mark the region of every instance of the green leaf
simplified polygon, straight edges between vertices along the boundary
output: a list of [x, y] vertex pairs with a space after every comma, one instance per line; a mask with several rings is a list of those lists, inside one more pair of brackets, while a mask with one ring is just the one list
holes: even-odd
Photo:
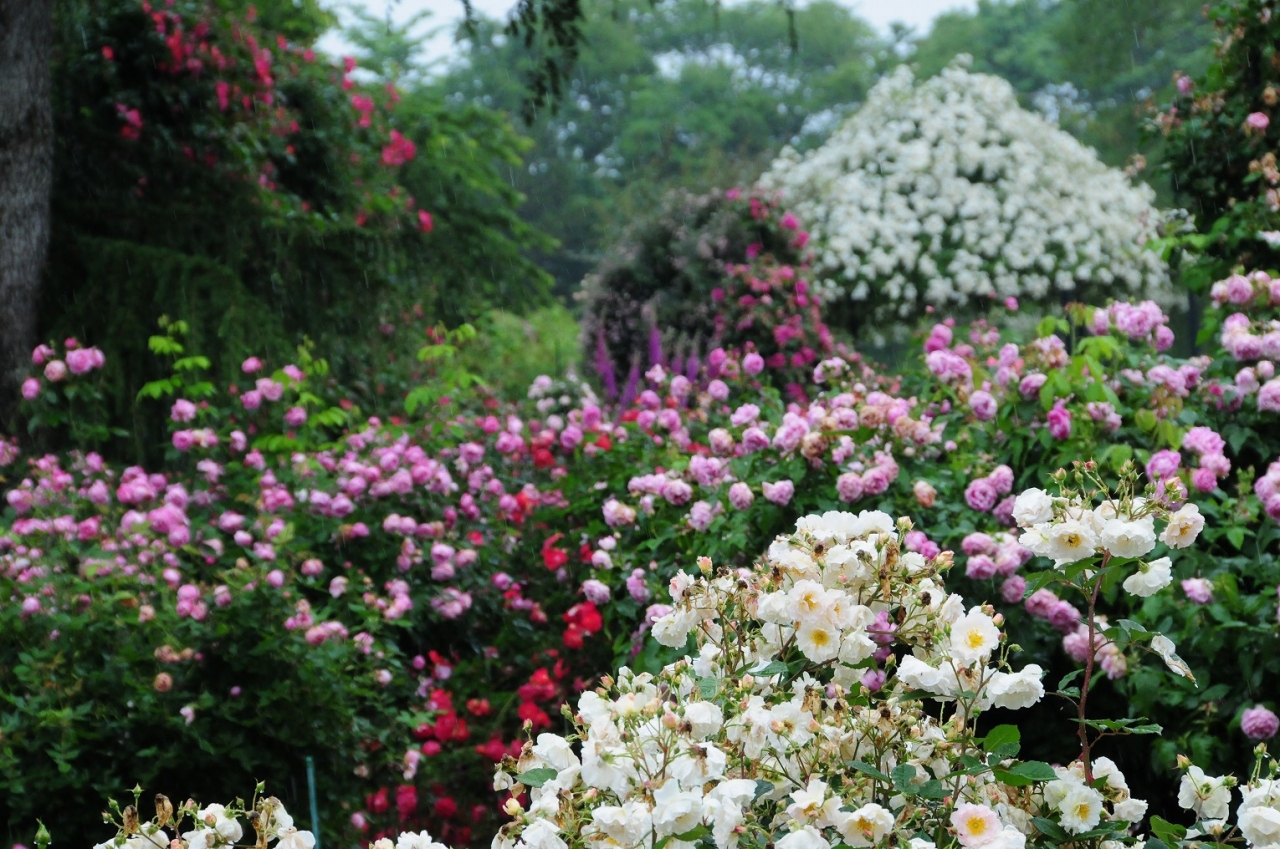
[[1061, 826], [1046, 818], [1040, 817], [1036, 817], [1031, 820], [1033, 825], [1046, 837], [1053, 842], [1058, 843], [1065, 843], [1071, 841], [1071, 837]]
[[554, 780], [558, 774], [557, 770], [547, 767], [543, 767], [530, 770], [517, 776], [517, 781], [520, 783], [530, 787], [541, 787], [549, 781]]
[[1009, 771], [1016, 775], [1035, 781], [1049, 781], [1056, 780], [1058, 776], [1054, 769], [1047, 763], [1036, 761], [1029, 761], [1012, 766]]
[[1246, 532], [1244, 527], [1238, 525], [1234, 525], [1226, 529], [1226, 536], [1237, 551], [1242, 550], [1245, 538]]
[[864, 762], [856, 761], [846, 763], [846, 767], [870, 776], [878, 780], [889, 782], [893, 780], [887, 775], [873, 766]]
[[703, 698], [707, 700], [713, 699], [719, 689], [718, 680], [713, 677], [702, 677], [697, 679], [697, 686]]
[[760, 779], [756, 779], [756, 785], [754, 799], [758, 799], [773, 792], [775, 788], [774, 784], [766, 780]]
[[1176, 845], [1186, 836], [1187, 829], [1183, 826], [1165, 820], [1157, 815], [1152, 815], [1150, 822], [1152, 833], [1165, 842]]
[[1015, 726], [1006, 724], [994, 727], [986, 736], [983, 743], [984, 750], [990, 753], [1009, 745], [1020, 745], [1020, 730]]
[[932, 779], [915, 789], [916, 795], [929, 799], [941, 799], [945, 797], [948, 791], [938, 779]]
[[914, 766], [908, 763], [903, 763], [894, 768], [891, 774], [893, 784], [895, 788], [901, 791], [912, 783], [916, 776], [916, 770]]
[[676, 835], [676, 839], [686, 842], [693, 842], [706, 835], [711, 833], [711, 829], [704, 824], [700, 824], [682, 834]]
[[751, 671], [752, 676], [768, 677], [776, 675], [783, 675], [788, 673], [789, 669], [787, 665], [780, 661], [774, 660], [759, 669]]

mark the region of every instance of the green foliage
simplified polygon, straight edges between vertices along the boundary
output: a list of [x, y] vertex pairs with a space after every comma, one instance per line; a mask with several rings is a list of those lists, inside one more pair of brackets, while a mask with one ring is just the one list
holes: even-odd
[[580, 328], [572, 313], [561, 304], [557, 303], [521, 315], [503, 310], [491, 311], [478, 322], [479, 334], [474, 343], [465, 347], [461, 355], [468, 369], [481, 377], [486, 387], [502, 400], [514, 400], [525, 396], [534, 379], [541, 375], [556, 377], [568, 373], [581, 373]]
[[[528, 196], [525, 219], [560, 240], [561, 249], [542, 258], [566, 295], [599, 258], [602, 243], [633, 218], [648, 214], [674, 186], [695, 192], [752, 181], [782, 144], [820, 138], [832, 121], [867, 91], [879, 66], [891, 60], [872, 30], [841, 4], [824, 0], [794, 11], [796, 51], [789, 42], [788, 12], [773, 0], [724, 5], [704, 0], [668, 0], [654, 5], [647, 0], [586, 0], [584, 10], [582, 49], [555, 109], [542, 109], [527, 130], [533, 142], [524, 167], [511, 173], [517, 189]], [[534, 60], [519, 41], [505, 37], [496, 21], [476, 20], [466, 55], [437, 85], [454, 101], [471, 101], [518, 115], [526, 96], [525, 80]]]
[[[918, 65], [922, 76], [937, 74], [960, 52], [974, 56], [972, 71], [999, 75], [1011, 83], [1026, 105], [1044, 109], [1069, 131], [1098, 150], [1101, 160], [1115, 167], [1124, 165], [1143, 144], [1137, 114], [1151, 98], [1171, 94], [1173, 72], [1199, 73], [1208, 65], [1211, 34], [1200, 0], [1113, 2], [1109, 0], [979, 0], [976, 9], [944, 12], [935, 21], [929, 32], [914, 42], [910, 61]], [[1170, 198], [1172, 189], [1163, 170], [1154, 170], [1147, 175], [1164, 198]], [[1151, 152], [1157, 163], [1160, 153]]]
[[[1280, 60], [1277, 56], [1271, 5], [1255, 0], [1215, 3], [1209, 12], [1217, 32], [1215, 61], [1203, 74], [1185, 80], [1186, 90], [1177, 92], [1160, 112], [1153, 113], [1150, 129], [1163, 135], [1169, 175], [1180, 198], [1195, 216], [1194, 231], [1169, 242], [1170, 253], [1176, 257], [1182, 247], [1196, 257], [1184, 275], [1189, 286], [1199, 292], [1240, 264], [1252, 267], [1274, 263], [1274, 247], [1259, 238], [1259, 232], [1274, 229], [1273, 217], [1280, 194], [1280, 173], [1276, 166], [1277, 143], [1276, 104], [1280, 96]], [[1250, 127], [1245, 121], [1253, 114], [1264, 120], [1262, 127]]]
[[[549, 281], [524, 254], [552, 244], [515, 214], [520, 198], [506, 174], [519, 163], [522, 144], [504, 117], [475, 105], [447, 105], [432, 92], [360, 85], [310, 46], [331, 20], [313, 3], [186, 0], [144, 13], [142, 0], [79, 0], [59, 7], [57, 62], [54, 69], [57, 135], [52, 256], [42, 302], [41, 334], [48, 338], [74, 336], [105, 349], [112, 379], [112, 423], [135, 432], [134, 445], [114, 447], [145, 457], [159, 438], [158, 425], [134, 418], [129, 403], [143, 385], [159, 376], [147, 351], [137, 347], [161, 314], [181, 314], [189, 320], [188, 344], [210, 357], [210, 378], [227, 383], [248, 354], [284, 357], [306, 336], [325, 343], [337, 374], [350, 376], [365, 368], [363, 339], [391, 313], [415, 303], [435, 320], [457, 325], [494, 307], [539, 303]], [[413, 143], [395, 153], [393, 132]]]

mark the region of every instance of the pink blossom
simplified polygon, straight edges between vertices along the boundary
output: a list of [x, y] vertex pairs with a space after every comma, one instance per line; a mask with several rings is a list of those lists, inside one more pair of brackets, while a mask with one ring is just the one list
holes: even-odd
[[1069, 438], [1071, 431], [1072, 413], [1063, 406], [1060, 400], [1049, 412], [1047, 417], [1049, 433], [1055, 438], [1061, 440]]
[[979, 478], [971, 482], [966, 488], [964, 494], [966, 502], [971, 509], [981, 512], [988, 512], [994, 507], [999, 497], [998, 491], [988, 478]]
[[92, 370], [95, 366], [96, 362], [93, 349], [88, 349], [80, 348], [68, 351], [66, 357], [66, 361], [70, 371], [76, 375], [82, 375]]
[[1247, 128], [1259, 131], [1264, 131], [1268, 128], [1270, 120], [1268, 116], [1262, 112], [1252, 112], [1246, 118], [1245, 123]]
[[980, 554], [969, 557], [966, 564], [966, 577], [977, 580], [984, 580], [993, 577], [997, 572], [996, 565], [992, 558], [984, 554]]
[[629, 595], [638, 603], [642, 604], [650, 598], [651, 594], [647, 584], [644, 570], [638, 568], [633, 570], [626, 582]]
[[599, 606], [608, 603], [611, 599], [611, 591], [609, 586], [596, 579], [592, 578], [587, 580], [582, 583], [580, 590], [592, 604]]
[[1033, 373], [1022, 378], [1019, 384], [1019, 391], [1024, 397], [1028, 397], [1038, 393], [1047, 381], [1047, 376], [1040, 373]]
[[1038, 618], [1048, 618], [1050, 612], [1058, 602], [1058, 597], [1051, 591], [1047, 589], [1040, 589], [1028, 596], [1024, 603], [1027, 612]]
[[1212, 583], [1208, 580], [1203, 578], [1189, 578], [1181, 581], [1181, 586], [1189, 600], [1197, 604], [1207, 604], [1212, 601], [1213, 593]]
[[1176, 475], [1181, 465], [1181, 455], [1176, 451], [1166, 449], [1154, 453], [1146, 465], [1146, 472], [1149, 478], [1154, 481], [1161, 481]]
[[170, 417], [173, 422], [190, 422], [195, 418], [197, 411], [196, 405], [190, 401], [185, 399], [179, 399], [172, 405]]
[[754, 376], [759, 374], [764, 368], [764, 359], [758, 353], [750, 352], [743, 357], [742, 364], [743, 370], [748, 374]]
[[1012, 604], [1020, 602], [1025, 594], [1026, 588], [1026, 581], [1022, 576], [1014, 575], [1005, 580], [1002, 584], [1000, 590], [1003, 599], [1008, 603]]
[[763, 482], [762, 491], [765, 498], [778, 506], [786, 506], [794, 496], [795, 486], [790, 480], [784, 480], [777, 482]]
[[1280, 412], [1280, 378], [1273, 378], [1262, 385], [1258, 392], [1257, 400], [1258, 410], [1266, 412]]
[[989, 421], [995, 418], [998, 407], [996, 400], [990, 393], [984, 390], [976, 390], [969, 398], [970, 407], [978, 421]]
[[691, 508], [688, 517], [688, 524], [695, 530], [701, 532], [707, 530], [711, 523], [715, 517], [715, 513], [712, 507], [708, 502], [700, 500], [694, 503]]
[[307, 419], [307, 412], [305, 408], [300, 406], [295, 406], [287, 410], [284, 416], [285, 423], [292, 427], [298, 427], [305, 423]]
[[40, 381], [36, 378], [28, 378], [22, 383], [21, 390], [21, 394], [24, 399], [29, 400], [34, 400], [39, 394], [41, 386]]
[[864, 489], [862, 477], [857, 472], [845, 472], [838, 477], [836, 486], [839, 499], [845, 502], [852, 502], [858, 500], [863, 494]]
[[66, 365], [63, 361], [54, 359], [45, 366], [44, 373], [45, 377], [51, 382], [60, 382], [67, 376], [68, 370]]
[[1269, 739], [1280, 732], [1280, 719], [1274, 712], [1262, 705], [1257, 705], [1244, 711], [1241, 717], [1241, 730], [1250, 740], [1259, 741]]
[[750, 506], [754, 499], [754, 495], [750, 486], [743, 482], [736, 482], [729, 489], [728, 496], [730, 504], [737, 510], [743, 510]]
[[243, 361], [241, 365], [242, 372], [246, 374], [252, 374], [259, 371], [264, 367], [262, 362], [257, 356], [251, 356]]

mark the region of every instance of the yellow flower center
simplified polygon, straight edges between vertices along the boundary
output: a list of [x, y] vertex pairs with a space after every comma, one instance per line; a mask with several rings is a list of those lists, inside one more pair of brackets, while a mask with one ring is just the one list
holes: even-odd
[[1063, 540], [1066, 545], [1073, 548], [1081, 546], [1082, 540], [1080, 534], [1073, 532], [1064, 535]]
[[985, 636], [979, 631], [975, 629], [969, 631], [967, 635], [966, 640], [969, 648], [976, 650], [982, 648], [985, 643]]
[[988, 828], [988, 824], [986, 820], [983, 816], [975, 814], [970, 817], [966, 823], [968, 832], [974, 836], [980, 836], [984, 834]]
[[1088, 818], [1092, 807], [1086, 802], [1082, 802], [1075, 807], [1075, 813], [1078, 819], [1084, 820]]
[[817, 646], [825, 646], [831, 642], [831, 635], [823, 629], [816, 629], [811, 632], [810, 640]]

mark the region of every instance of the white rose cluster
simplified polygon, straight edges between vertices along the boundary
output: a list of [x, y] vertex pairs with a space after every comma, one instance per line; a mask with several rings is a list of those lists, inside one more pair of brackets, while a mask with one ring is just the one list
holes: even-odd
[[[123, 811], [118, 832], [113, 839], [96, 844], [93, 849], [154, 849], [178, 844], [186, 849], [217, 849], [239, 845], [245, 835], [242, 819], [251, 822], [257, 837], [256, 845], [273, 849], [314, 849], [316, 842], [313, 832], [297, 828], [292, 817], [276, 797], [257, 798], [247, 810], [242, 803], [227, 805], [214, 803], [200, 807], [190, 800], [176, 810], [165, 796], [156, 796], [157, 814], [150, 822], [139, 823], [136, 806], [131, 805]], [[401, 844], [397, 849], [446, 849], [442, 844], [409, 844]], [[171, 828], [182, 837], [171, 841], [165, 828]], [[181, 830], [183, 822], [190, 822], [189, 830]]]
[[[1196, 504], [1189, 502], [1172, 511], [1141, 496], [1126, 498], [1104, 498], [1096, 506], [1078, 497], [1054, 497], [1037, 487], [1021, 492], [1014, 501], [1013, 518], [1023, 530], [1018, 542], [1036, 555], [1054, 560], [1058, 568], [1103, 554], [1113, 558], [1140, 560], [1138, 570], [1125, 579], [1123, 586], [1130, 594], [1146, 597], [1167, 586], [1172, 580], [1170, 557], [1162, 557], [1148, 561], [1141, 560], [1154, 550], [1158, 541], [1171, 549], [1186, 548], [1195, 542], [1206, 523]], [[1157, 535], [1155, 524], [1158, 517], [1166, 524]]]
[[1037, 114], [1021, 109], [1011, 86], [999, 77], [967, 72], [963, 56], [941, 74], [917, 85], [905, 65], [879, 82], [863, 105], [820, 147], [804, 155], [786, 148], [760, 181], [762, 190], [780, 192], [791, 209], [809, 226], [827, 298], [840, 290], [885, 316], [918, 314], [925, 306], [963, 306], [988, 297], [1042, 299], [1070, 296], [1161, 296], [1168, 291], [1168, 271], [1160, 258], [1143, 246], [1156, 235], [1162, 216], [1153, 205], [1154, 192], [1102, 163], [1093, 151]]
[[1146, 804], [1130, 798], [1123, 777], [1107, 759], [1096, 759], [1089, 782], [1080, 762], [1056, 771], [1045, 763], [1016, 761], [1018, 734], [1005, 725], [985, 739], [975, 736], [976, 717], [989, 707], [1026, 708], [1045, 695], [1038, 666], [1011, 672], [1000, 620], [989, 607], [969, 607], [943, 587], [942, 574], [952, 565], [949, 551], [930, 559], [902, 548], [910, 523], [879, 512], [831, 512], [799, 520], [795, 534], [777, 539], [755, 570], [715, 570], [708, 559], [699, 560], [700, 577], [681, 572], [671, 582], [672, 610], [655, 623], [652, 634], [664, 645], [691, 650], [656, 674], [622, 671], [579, 699], [571, 736], [543, 733], [498, 767], [494, 789], [511, 794], [503, 808], [512, 819], [495, 837], [492, 849], [567, 849], [568, 845], [616, 849], [775, 846], [779, 849], [953, 846], [1024, 849], [1042, 817], [1075, 834], [1099, 827], [1123, 838]]

